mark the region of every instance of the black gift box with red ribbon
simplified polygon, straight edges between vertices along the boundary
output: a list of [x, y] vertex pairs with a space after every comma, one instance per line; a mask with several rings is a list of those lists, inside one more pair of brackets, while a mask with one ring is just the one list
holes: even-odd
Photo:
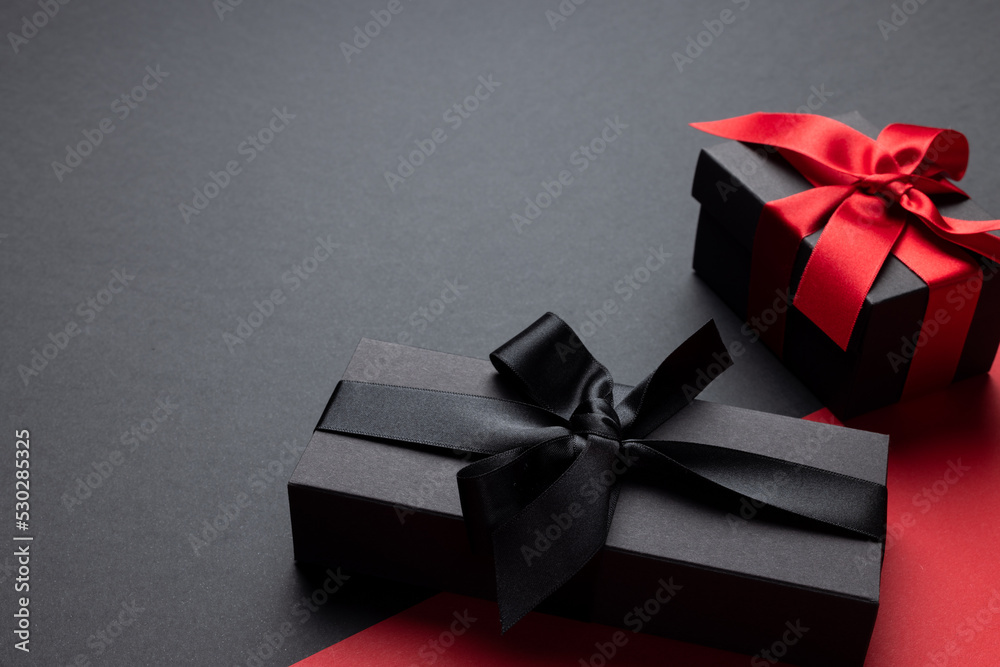
[[[881, 217], [886, 209], [941, 248], [943, 262], [965, 262], [964, 270], [943, 277], [935, 291], [898, 254], [899, 241], [878, 269], [852, 324], [846, 317], [847, 333], [839, 345], [816, 321], [818, 312], [835, 310], [834, 299], [813, 299], [813, 315], [807, 315], [800, 307], [799, 285], [826, 230], [821, 220], [817, 229], [784, 245], [791, 274], [785, 287], [760, 289], [771, 265], [781, 262], [780, 237], [760, 235], [765, 209], [819, 189], [786, 158], [797, 159], [798, 155], [766, 145], [731, 141], [701, 150], [695, 173], [693, 195], [701, 204], [694, 254], [694, 269], [746, 323], [741, 331], [752, 341], [762, 338], [792, 371], [842, 420], [989, 371], [1000, 340], [1000, 267], [988, 258], [959, 246], [948, 247], [899, 206], [893, 190], [895, 174], [877, 174], [852, 185], [873, 204], [871, 214], [839, 250], [850, 259], [866, 252], [883, 228]], [[993, 217], [964, 195], [934, 192], [928, 199], [946, 220], [985, 221]], [[946, 130], [926, 141], [932, 156], [969, 150], [963, 136]], [[854, 111], [835, 120], [874, 139], [879, 130]], [[811, 279], [838, 283], [837, 268]], [[825, 294], [835, 296], [849, 288], [834, 283]], [[811, 135], [800, 131], [798, 141], [818, 141]], [[935, 174], [936, 182], [952, 187], [943, 174]], [[960, 178], [965, 166], [960, 155], [961, 167], [954, 169]], [[785, 206], [792, 225], [800, 224]]]

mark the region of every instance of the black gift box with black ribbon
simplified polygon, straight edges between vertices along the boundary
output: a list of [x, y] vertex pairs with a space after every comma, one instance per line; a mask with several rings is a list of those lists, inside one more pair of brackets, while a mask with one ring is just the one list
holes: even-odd
[[[712, 324], [697, 332], [635, 389], [616, 385], [563, 322], [548, 314], [495, 352], [490, 362], [363, 339], [288, 484], [296, 560], [329, 565], [500, 601], [501, 626], [507, 630], [530, 608], [755, 655], [778, 644], [784, 660], [799, 664], [862, 665], [877, 611], [885, 516], [886, 436], [715, 404], [693, 398], [726, 365], [718, 361], [722, 344]], [[785, 643], [789, 625], [807, 630]]]

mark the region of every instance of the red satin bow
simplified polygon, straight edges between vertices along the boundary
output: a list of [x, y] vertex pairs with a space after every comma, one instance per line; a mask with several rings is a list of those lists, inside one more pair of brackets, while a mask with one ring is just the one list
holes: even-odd
[[[929, 195], [948, 194], [967, 195], [946, 178], [961, 180], [967, 167], [969, 147], [965, 136], [956, 131], [892, 123], [875, 140], [833, 119], [807, 114], [757, 113], [725, 120], [691, 124], [697, 129], [729, 139], [774, 146], [815, 188], [765, 205], [755, 235], [748, 315], [773, 310], [774, 295], [789, 289], [796, 252], [802, 239], [822, 228], [823, 232], [797, 286], [793, 304], [845, 351], [865, 299], [886, 258], [892, 253], [930, 286], [930, 296], [924, 319], [925, 326], [945, 304], [947, 287], [980, 274], [979, 264], [959, 247], [1000, 260], [1000, 238], [987, 233], [1000, 229], [1000, 220], [968, 221], [942, 216]], [[911, 362], [904, 395], [910, 395], [951, 382], [975, 309], [975, 302], [949, 313], [948, 326], [926, 340]], [[778, 321], [761, 336], [780, 355], [783, 343], [784, 317], [778, 313]]]

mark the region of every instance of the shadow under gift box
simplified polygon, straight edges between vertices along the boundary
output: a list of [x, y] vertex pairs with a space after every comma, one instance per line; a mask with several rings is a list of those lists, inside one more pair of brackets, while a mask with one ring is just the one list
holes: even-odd
[[[693, 496], [673, 483], [653, 482], [632, 471], [625, 477], [607, 543], [597, 556], [539, 609], [548, 612], [753, 655], [777, 645], [783, 661], [803, 665], [862, 665], [877, 613], [884, 537], [880, 543], [797, 523], [746, 503], [730, 506]], [[495, 599], [495, 578], [490, 554], [471, 552], [463, 520], [455, 475], [469, 461], [440, 452], [366, 438], [315, 431], [288, 484], [295, 557], [300, 562], [328, 564], [457, 593]], [[888, 436], [752, 411], [696, 400], [652, 433], [649, 438], [721, 445], [797, 462], [883, 484], [886, 479]], [[366, 339], [361, 340], [343, 378], [518, 400], [517, 396], [502, 385], [490, 362]], [[545, 558], [544, 541], [529, 545]], [[774, 479], [775, 484], [795, 484], [795, 479]]]
[[[893, 254], [889, 256], [869, 291], [845, 351], [793, 306], [789, 305], [782, 358], [785, 363], [841, 421], [901, 400], [921, 320], [925, 317], [929, 291], [927, 284]], [[741, 318], [747, 318], [752, 249], [758, 221], [764, 204], [811, 189], [812, 185], [777, 152], [766, 152], [766, 160], [760, 157], [761, 146], [732, 141], [701, 150], [696, 169], [692, 193], [701, 205], [694, 254], [694, 270]], [[962, 249], [979, 261], [985, 278], [953, 381], [989, 372], [1000, 340], [1000, 267], [992, 261]], [[969, 220], [988, 220], [994, 218], [971, 200], [937, 195], [934, 200], [942, 215]], [[790, 287], [792, 297], [809, 258], [822, 234], [821, 230], [803, 239], [797, 254]], [[835, 119], [872, 138], [880, 131], [855, 111]]]

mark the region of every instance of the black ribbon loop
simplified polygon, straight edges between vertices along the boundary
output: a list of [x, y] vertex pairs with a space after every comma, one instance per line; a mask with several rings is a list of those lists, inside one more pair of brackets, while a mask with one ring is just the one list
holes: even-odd
[[[645, 439], [648, 434], [690, 403], [731, 362], [714, 322], [709, 322], [676, 349], [654, 371], [614, 405], [616, 387], [608, 370], [593, 358], [569, 326], [549, 312], [489, 356], [503, 383], [518, 390], [523, 402], [480, 396], [350, 381], [341, 381], [317, 429], [484, 455], [458, 472], [457, 481], [466, 524], [473, 548], [492, 548], [496, 568], [497, 598], [504, 632], [573, 576], [603, 547], [610, 528], [622, 478], [633, 466], [657, 471], [664, 484], [681, 476], [720, 497], [746, 497], [798, 517], [879, 542], [886, 511], [886, 486], [796, 463], [721, 446]], [[558, 525], [558, 539], [548, 539], [546, 530]], [[775, 479], [785, 480], [776, 491], [770, 483]]]

